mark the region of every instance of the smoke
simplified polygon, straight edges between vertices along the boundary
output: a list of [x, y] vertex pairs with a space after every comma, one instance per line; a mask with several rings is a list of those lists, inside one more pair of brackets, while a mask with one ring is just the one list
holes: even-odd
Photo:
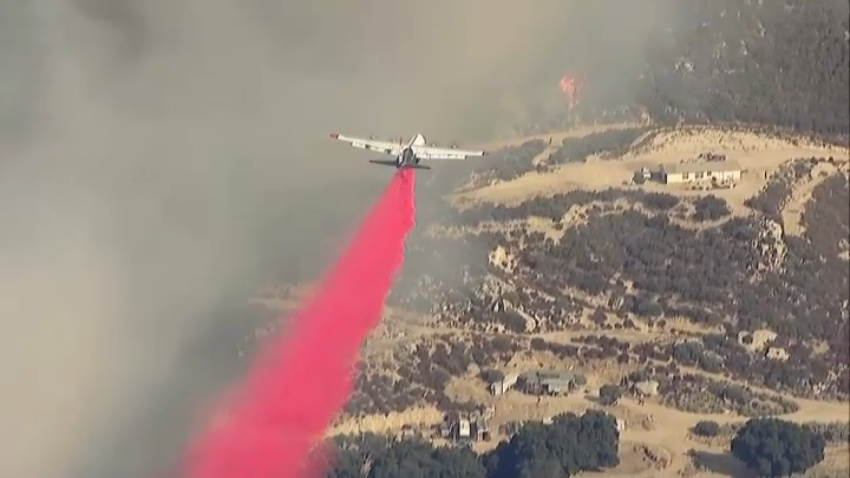
[[[272, 477], [288, 477], [303, 476], [311, 451], [351, 394], [353, 382], [352, 372], [360, 345], [380, 320], [385, 298], [404, 259], [405, 238], [414, 225], [414, 171], [407, 169], [396, 174], [347, 247], [312, 298], [294, 314], [288, 333], [273, 339], [263, 347], [263, 351], [239, 389], [228, 392], [222, 418], [195, 441], [186, 462], [191, 478]], [[314, 462], [306, 470], [310, 476], [318, 476], [325, 471], [324, 467], [314, 468], [322, 462]]]
[[363, 157], [327, 140], [328, 131], [403, 137], [420, 131], [430, 139], [455, 141], [504, 131], [526, 102], [563, 104], [556, 84], [566, 65], [603, 63], [616, 73], [617, 59], [640, 55], [640, 39], [655, 14], [647, 7], [570, 7], [554, 0], [520, 2], [474, 0], [417, 2], [382, 0], [247, 1], [201, 0], [36, 0], [0, 3], [0, 265], [4, 405], [0, 417], [4, 430], [0, 475], [12, 477], [142, 477], [167, 467], [178, 455], [196, 417], [190, 411], [239, 371], [234, 340], [252, 325], [244, 304], [258, 282], [315, 275], [327, 264], [329, 254], [382, 190], [391, 170], [369, 166]]

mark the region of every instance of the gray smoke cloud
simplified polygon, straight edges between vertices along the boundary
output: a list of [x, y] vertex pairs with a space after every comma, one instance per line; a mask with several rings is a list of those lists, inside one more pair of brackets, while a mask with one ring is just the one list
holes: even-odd
[[502, 132], [528, 102], [545, 108], [558, 101], [557, 80], [565, 65], [634, 63], [641, 53], [640, 40], [656, 22], [658, 13], [645, 1], [638, 7], [615, 2], [587, 2], [475, 0], [390, 1], [154, 0], [32, 0], [28, 2], [0, 1], [0, 291], [0, 305], [3, 395], [0, 476], [15, 478], [134, 478], [162, 471], [178, 457], [203, 405], [224, 382], [239, 373], [235, 339], [251, 325], [243, 306], [255, 286], [264, 281], [320, 273], [345, 235], [381, 191], [391, 171], [364, 163], [365, 158], [327, 140], [329, 131], [397, 137], [417, 133], [448, 142]]

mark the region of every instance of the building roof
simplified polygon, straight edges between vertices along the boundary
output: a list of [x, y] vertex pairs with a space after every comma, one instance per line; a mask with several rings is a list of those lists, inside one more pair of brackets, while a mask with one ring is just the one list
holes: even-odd
[[693, 173], [704, 172], [718, 172], [739, 171], [743, 170], [737, 160], [727, 160], [725, 161], [718, 161], [694, 163], [669, 163], [661, 166], [661, 172], [668, 174]]
[[550, 389], [551, 390], [569, 390], [573, 384], [573, 380], [553, 379], [545, 379], [540, 382], [541, 385]]
[[642, 381], [634, 384], [634, 388], [642, 394], [649, 396], [653, 396], [658, 394], [659, 382], [652, 380], [648, 380], [646, 381]]
[[525, 380], [531, 381], [535, 381], [539, 383], [548, 382], [555, 382], [559, 381], [564, 382], [570, 382], [575, 380], [576, 375], [572, 372], [566, 371], [538, 370], [535, 370], [524, 373]]

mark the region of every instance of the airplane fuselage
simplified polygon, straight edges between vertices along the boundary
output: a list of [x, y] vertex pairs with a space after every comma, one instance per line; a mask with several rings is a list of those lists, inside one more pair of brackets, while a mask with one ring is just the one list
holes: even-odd
[[411, 147], [407, 146], [397, 157], [396, 160], [397, 163], [396, 168], [399, 169], [406, 167], [414, 166], [419, 164], [420, 160], [415, 154]]
[[370, 163], [393, 167], [396, 169], [410, 168], [421, 169], [430, 169], [430, 168], [419, 164], [421, 159], [416, 156], [415, 152], [411, 146], [407, 146], [397, 155], [392, 159], [381, 160], [379, 159], [369, 160]]

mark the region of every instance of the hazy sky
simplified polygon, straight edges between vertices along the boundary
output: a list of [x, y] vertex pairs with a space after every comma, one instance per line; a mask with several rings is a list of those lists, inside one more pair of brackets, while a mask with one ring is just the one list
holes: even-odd
[[0, 291], [3, 408], [0, 412], [0, 427], [10, 432], [1, 440], [0, 476], [14, 478], [129, 478], [149, 476], [179, 454], [198, 402], [235, 369], [236, 338], [250, 319], [242, 307], [255, 285], [269, 278], [315, 274], [326, 265], [339, 242], [333, 234], [349, 230], [392, 172], [363, 163], [367, 157], [328, 140], [329, 131], [396, 137], [421, 132], [431, 139], [453, 141], [503, 131], [527, 100], [558, 101], [557, 78], [565, 67], [600, 64], [616, 69], [640, 60], [642, 37], [658, 22], [653, 0], [638, 7], [615, 2], [510, 1], [476, 0], [243, 1], [205, 0], [0, 0]]

